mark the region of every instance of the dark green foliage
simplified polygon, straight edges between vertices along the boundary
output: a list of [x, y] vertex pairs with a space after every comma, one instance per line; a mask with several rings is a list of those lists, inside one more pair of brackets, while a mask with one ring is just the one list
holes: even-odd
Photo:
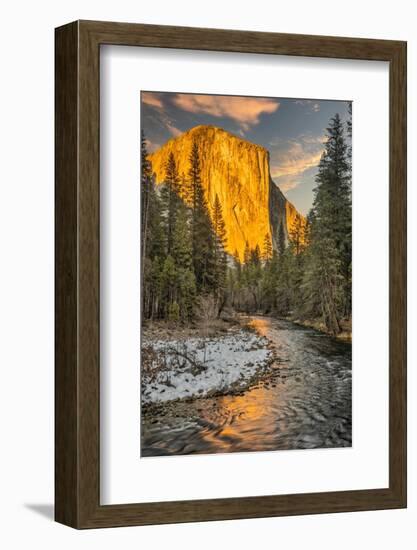
[[246, 244], [245, 255], [245, 262], [242, 268], [242, 282], [241, 286], [243, 297], [246, 303], [245, 311], [258, 311], [261, 303], [262, 287], [262, 269], [260, 249], [258, 245], [253, 249], [250, 249], [248, 244]]
[[148, 224], [149, 220], [150, 200], [152, 185], [152, 173], [151, 164], [148, 158], [148, 155], [145, 136], [142, 131], [141, 138], [141, 226], [142, 230], [141, 235], [141, 252], [142, 266], [144, 266], [144, 259], [146, 258], [147, 250], [147, 243], [149, 235], [149, 229]]
[[267, 233], [264, 239], [263, 250], [262, 258], [266, 264], [268, 262], [272, 259], [273, 251], [272, 243], [271, 238], [269, 233]]
[[165, 240], [161, 210], [160, 200], [156, 192], [152, 174], [152, 168], [148, 158], [145, 136], [142, 133], [141, 142], [141, 246], [142, 305], [143, 316], [146, 318], [154, 318], [158, 316], [159, 305], [162, 265], [165, 255]]
[[209, 207], [202, 183], [198, 144], [194, 142], [190, 153], [188, 174], [179, 176], [174, 156], [170, 154], [167, 160], [165, 181], [158, 196], [152, 177], [152, 168], [148, 159], [144, 136], [141, 143], [142, 161], [141, 191], [142, 195], [141, 221], [143, 313], [144, 319], [167, 319], [173, 322], [189, 322], [196, 317], [196, 304], [211, 304], [210, 309], [220, 314], [226, 304], [238, 311], [270, 313], [279, 316], [310, 320], [321, 320], [329, 332], [336, 334], [340, 333], [342, 322], [351, 317], [351, 215], [351, 162], [350, 149], [351, 127], [336, 114], [330, 121], [325, 148], [317, 172], [313, 207], [305, 220], [298, 214], [287, 235], [284, 218], [279, 224], [277, 240], [273, 245], [269, 232], [265, 235], [261, 250], [259, 244], [252, 249], [247, 242], [241, 258], [237, 251], [230, 257], [226, 254], [227, 236], [220, 197], [216, 194], [213, 204]]
[[172, 153], [168, 156], [164, 181], [158, 196], [153, 180], [151, 165], [148, 158], [145, 139], [142, 135], [141, 151], [142, 155], [141, 190], [142, 198], [141, 223], [143, 319], [164, 319], [187, 322], [194, 318], [198, 293], [214, 293], [224, 301], [225, 297], [227, 258], [224, 250], [226, 235], [220, 202], [216, 200], [213, 216], [219, 234], [215, 233], [201, 182], [201, 175], [197, 144], [193, 144], [190, 160], [189, 178], [179, 177], [176, 162]]
[[217, 300], [218, 306], [218, 316], [224, 308], [226, 301], [227, 266], [227, 255], [225, 249], [227, 245], [227, 235], [226, 228], [223, 216], [222, 207], [218, 196], [216, 193], [212, 214], [212, 223], [214, 235], [214, 274], [215, 278], [214, 285], [214, 294]]
[[272, 255], [270, 259], [266, 260], [263, 271], [262, 284], [262, 307], [265, 313], [277, 312], [277, 287], [279, 275], [279, 258], [276, 251], [272, 251]]
[[161, 199], [164, 212], [165, 231], [167, 247], [167, 254], [171, 254], [173, 245], [173, 238], [176, 220], [176, 216], [182, 201], [179, 195], [179, 178], [173, 153], [170, 152], [166, 166], [166, 172], [164, 184], [161, 190]]
[[200, 161], [197, 142], [193, 142], [190, 157], [189, 182], [190, 196], [190, 202], [192, 210], [191, 219], [192, 251], [194, 272], [196, 280], [197, 290], [203, 293], [213, 291], [216, 287], [216, 271], [214, 251], [215, 243], [215, 237], [210, 215], [201, 180], [201, 172]]
[[284, 225], [284, 224], [283, 220], [280, 224], [278, 234], [278, 247], [277, 245], [278, 251], [278, 253], [281, 257], [284, 252], [286, 247], [286, 243]]
[[351, 233], [352, 229], [351, 190], [351, 172], [343, 125], [337, 113], [331, 120], [327, 132], [328, 137], [320, 163], [316, 180], [315, 197], [309, 221], [308, 237], [309, 244], [303, 281], [304, 303], [304, 314], [310, 316], [321, 316], [329, 331], [336, 334], [340, 331], [340, 320], [351, 315], [351, 260], [352, 250]]
[[293, 225], [290, 231], [289, 237], [290, 241], [294, 248], [294, 252], [297, 256], [301, 253], [304, 246], [305, 236], [305, 229], [303, 221], [300, 215], [296, 214], [295, 220]]
[[246, 241], [244, 252], [243, 264], [247, 265], [249, 264], [251, 257], [251, 249], [250, 249], [248, 241]]
[[262, 311], [280, 316], [323, 321], [329, 333], [338, 334], [341, 329], [341, 322], [351, 317], [351, 167], [347, 142], [344, 135], [344, 128], [339, 116], [335, 115], [330, 121], [325, 148], [316, 179], [315, 197], [313, 206], [305, 221], [298, 214], [286, 238], [283, 220], [279, 226], [276, 250], [272, 250], [268, 236], [265, 236], [262, 256], [258, 247], [252, 250], [246, 242], [242, 266], [236, 256], [228, 277], [228, 291], [232, 294], [232, 307], [246, 311]]

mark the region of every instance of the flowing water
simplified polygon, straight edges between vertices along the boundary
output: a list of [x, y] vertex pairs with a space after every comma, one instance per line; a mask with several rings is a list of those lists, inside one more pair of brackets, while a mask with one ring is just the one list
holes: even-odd
[[276, 359], [271, 367], [271, 372], [239, 395], [229, 395], [167, 404], [152, 414], [146, 414], [142, 420], [142, 456], [237, 452], [290, 449], [297, 449], [351, 446], [352, 437], [351, 430], [351, 345], [337, 340], [314, 330], [302, 327], [290, 322], [267, 317], [255, 316], [249, 318], [248, 322], [259, 334], [268, 338], [275, 349]]

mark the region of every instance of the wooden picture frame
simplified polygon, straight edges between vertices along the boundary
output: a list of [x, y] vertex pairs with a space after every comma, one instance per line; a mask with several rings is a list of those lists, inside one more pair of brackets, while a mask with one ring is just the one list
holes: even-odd
[[[406, 506], [406, 42], [330, 37], [85, 21], [77, 21], [56, 29], [56, 313], [55, 484], [55, 521], [77, 528], [92, 528], [277, 516], [402, 508]], [[389, 62], [390, 99], [389, 202], [390, 206], [389, 291], [389, 488], [316, 493], [116, 505], [100, 505], [99, 489], [100, 485], [99, 448], [100, 444], [99, 263], [99, 47], [108, 44], [182, 49], [381, 61]]]

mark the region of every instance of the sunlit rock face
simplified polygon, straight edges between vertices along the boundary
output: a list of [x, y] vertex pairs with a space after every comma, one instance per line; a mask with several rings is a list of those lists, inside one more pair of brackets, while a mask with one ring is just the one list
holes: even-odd
[[162, 147], [149, 156], [157, 185], [164, 182], [166, 162], [170, 153], [174, 154], [180, 176], [188, 177], [190, 152], [194, 140], [197, 144], [200, 156], [202, 182], [211, 211], [217, 194], [221, 203], [227, 231], [227, 251], [231, 254], [237, 252], [242, 261], [246, 242], [254, 249], [257, 244], [263, 250], [265, 238], [267, 234], [271, 237], [275, 249], [278, 242], [279, 226], [283, 222], [286, 239], [297, 214], [295, 207], [288, 201], [272, 180], [270, 176], [268, 151], [264, 148], [237, 137], [220, 128], [211, 126], [198, 126], [169, 141]]

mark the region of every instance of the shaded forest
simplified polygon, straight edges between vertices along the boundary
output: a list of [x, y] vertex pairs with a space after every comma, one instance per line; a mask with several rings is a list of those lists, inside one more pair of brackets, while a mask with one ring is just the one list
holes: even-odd
[[202, 185], [198, 144], [194, 142], [190, 153], [188, 174], [179, 174], [175, 157], [172, 152], [166, 160], [166, 171], [163, 185], [155, 186], [144, 134], [141, 139], [141, 239], [142, 321], [163, 320], [187, 324], [197, 319], [221, 316], [225, 311], [258, 312], [305, 321], [321, 321], [329, 334], [338, 335], [342, 330], [342, 323], [350, 321], [352, 304], [351, 263], [352, 250], [351, 161], [351, 123], [344, 124], [337, 113], [330, 121], [326, 133], [326, 141], [315, 181], [314, 200], [306, 222], [298, 215], [287, 238], [281, 224], [276, 247], [267, 234], [262, 245], [252, 249], [247, 245], [242, 258], [236, 253], [232, 256], [226, 253], [227, 235], [220, 199], [217, 195], [212, 206], [208, 204]]

